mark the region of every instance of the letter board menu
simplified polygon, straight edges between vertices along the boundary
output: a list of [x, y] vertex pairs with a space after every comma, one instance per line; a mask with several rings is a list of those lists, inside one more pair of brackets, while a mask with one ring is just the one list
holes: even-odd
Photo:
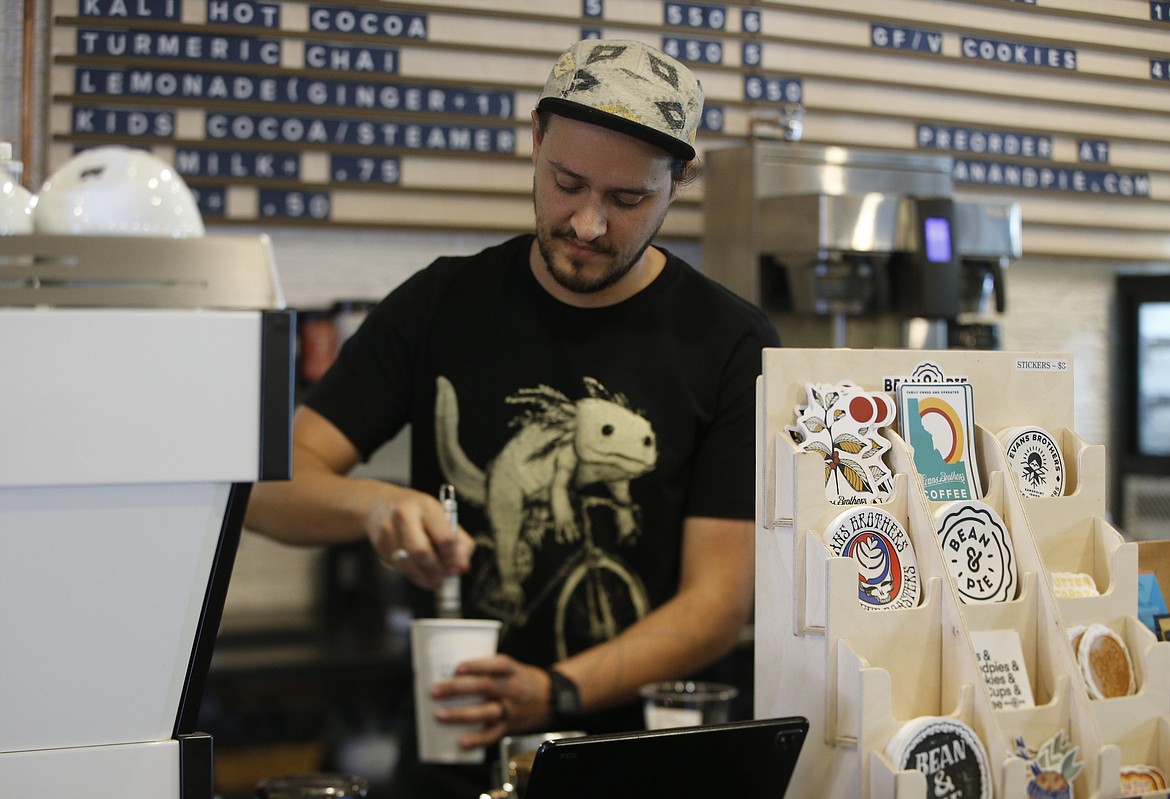
[[[707, 104], [698, 139], [701, 151], [799, 124], [805, 142], [937, 152], [953, 155], [956, 189], [961, 195], [1021, 200], [1028, 253], [1158, 259], [1168, 250], [1164, 223], [1170, 198], [1170, 3], [1103, 0], [1089, 13], [1078, 0], [980, 2], [951, 0], [945, 15], [929, 0], [874, 4], [859, 0], [807, 2], [679, 3], [660, 0], [448, 0], [430, 3], [316, 0], [53, 0], [47, 175], [79, 147], [115, 142], [147, 147], [173, 163], [196, 192], [208, 223], [256, 222], [511, 230], [531, 225], [529, 114], [555, 55], [581, 36], [641, 39], [692, 65], [706, 89]], [[685, 190], [663, 233], [683, 237], [702, 235], [702, 186]]]

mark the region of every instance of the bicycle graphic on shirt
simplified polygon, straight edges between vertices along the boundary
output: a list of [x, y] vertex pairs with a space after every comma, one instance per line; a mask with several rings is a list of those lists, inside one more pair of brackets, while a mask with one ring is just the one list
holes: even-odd
[[[581, 536], [578, 547], [546, 582], [535, 590], [528, 588], [522, 606], [505, 601], [494, 554], [489, 560], [490, 565], [480, 570], [475, 579], [474, 587], [482, 608], [508, 625], [524, 625], [545, 602], [555, 601], [555, 639], [558, 660], [570, 656], [567, 633], [584, 630], [590, 641], [596, 643], [613, 638], [623, 629], [649, 613], [649, 601], [641, 580], [616, 557], [595, 543], [593, 525], [602, 522], [601, 513], [615, 519], [622, 506], [612, 498], [586, 495], [577, 497], [575, 511]], [[552, 535], [552, 519], [547, 504], [540, 503], [530, 509], [526, 517], [524, 531], [517, 546], [516, 560], [522, 573], [530, 574], [535, 561], [532, 542], [539, 542]], [[489, 536], [478, 536], [478, 546], [494, 549], [494, 543]]]

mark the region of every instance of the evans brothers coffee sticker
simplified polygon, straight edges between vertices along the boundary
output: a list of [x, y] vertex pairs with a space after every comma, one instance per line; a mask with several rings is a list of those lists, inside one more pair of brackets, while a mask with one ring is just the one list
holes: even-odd
[[1029, 497], [1058, 497], [1064, 494], [1065, 465], [1061, 449], [1055, 438], [1044, 429], [1034, 426], [1013, 427], [1002, 431], [997, 436], [1005, 450], [1015, 482], [1022, 494]]
[[825, 530], [824, 541], [835, 556], [854, 558], [858, 568], [858, 598], [866, 610], [885, 610], [915, 607], [919, 602], [920, 584], [917, 562], [912, 542], [901, 522], [883, 509], [858, 507], [844, 512], [834, 519]]
[[979, 495], [974, 435], [973, 394], [970, 383], [901, 383], [897, 389], [902, 435], [911, 447], [916, 471], [920, 474], [927, 499], [934, 502], [976, 499]]

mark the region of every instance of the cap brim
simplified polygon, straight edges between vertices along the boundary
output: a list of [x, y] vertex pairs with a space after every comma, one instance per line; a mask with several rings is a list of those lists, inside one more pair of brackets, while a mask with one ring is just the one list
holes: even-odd
[[695, 148], [683, 140], [641, 124], [585, 105], [555, 97], [544, 97], [537, 104], [537, 111], [547, 110], [556, 114], [620, 132], [649, 143], [685, 161], [693, 160], [697, 154]]

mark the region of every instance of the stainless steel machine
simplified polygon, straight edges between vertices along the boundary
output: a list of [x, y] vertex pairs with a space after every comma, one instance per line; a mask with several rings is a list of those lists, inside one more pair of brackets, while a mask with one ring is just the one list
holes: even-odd
[[211, 799], [213, 741], [194, 727], [251, 486], [255, 480], [287, 478], [290, 468], [293, 326], [280, 289], [266, 237], [188, 239], [61, 236], [0, 237], [0, 536], [0, 795], [98, 799]]
[[[944, 156], [811, 145], [797, 142], [757, 140], [743, 146], [706, 152], [703, 263], [706, 272], [738, 293], [784, 319], [785, 342], [795, 346], [848, 346], [852, 337], [865, 346], [963, 347], [962, 330], [972, 331], [970, 318], [985, 319], [993, 295], [999, 312], [1004, 308], [1003, 277], [1009, 260], [1021, 256], [1019, 203], [969, 203], [953, 199], [952, 159]], [[992, 342], [987, 323], [975, 323], [983, 333], [969, 338], [966, 344], [984, 346]]]

